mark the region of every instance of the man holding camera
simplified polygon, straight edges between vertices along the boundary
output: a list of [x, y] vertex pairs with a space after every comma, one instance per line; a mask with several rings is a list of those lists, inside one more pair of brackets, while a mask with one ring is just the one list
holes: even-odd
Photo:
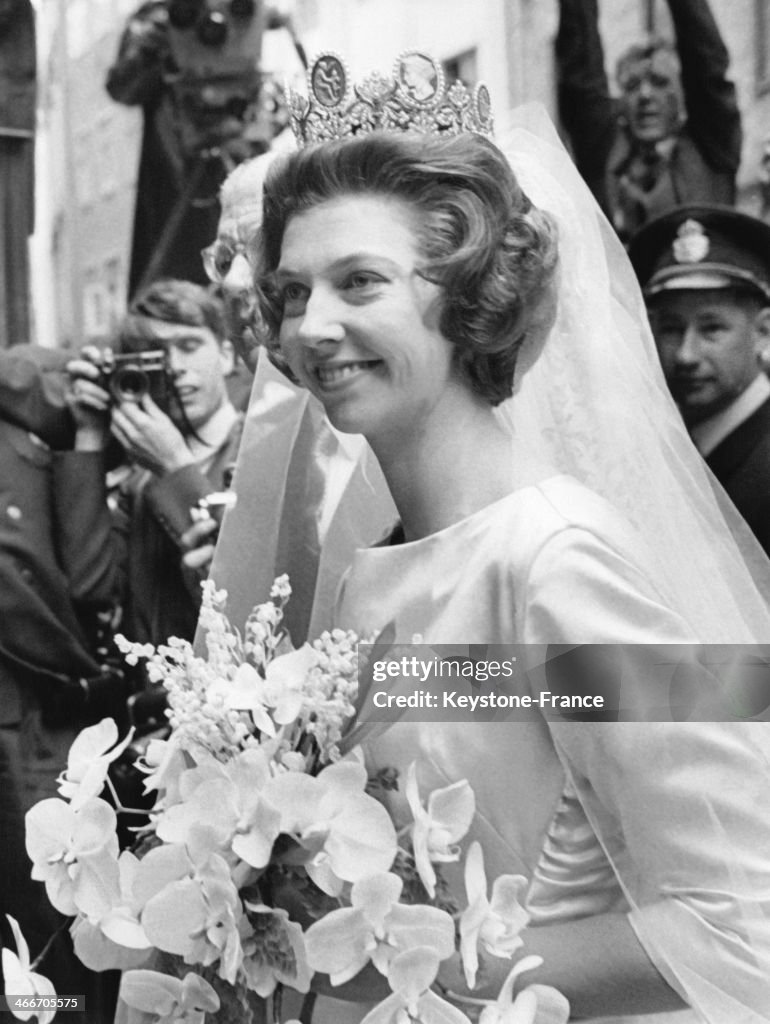
[[[240, 438], [242, 419], [228, 400], [224, 378], [232, 367], [233, 350], [226, 333], [223, 304], [203, 288], [186, 281], [162, 280], [150, 286], [132, 303], [119, 335], [120, 356], [107, 363], [95, 353], [68, 363], [71, 382], [70, 402], [77, 426], [69, 488], [74, 506], [72, 520], [82, 537], [82, 545], [69, 545], [70, 577], [98, 579], [104, 596], [116, 595], [124, 609], [121, 629], [132, 641], [160, 643], [172, 636], [193, 639], [200, 601], [199, 576], [182, 567], [183, 535], [190, 527], [195, 511], [224, 489]], [[111, 434], [126, 452], [128, 464], [110, 475], [114, 487], [108, 495], [105, 454]], [[103, 453], [95, 470], [92, 452]]]

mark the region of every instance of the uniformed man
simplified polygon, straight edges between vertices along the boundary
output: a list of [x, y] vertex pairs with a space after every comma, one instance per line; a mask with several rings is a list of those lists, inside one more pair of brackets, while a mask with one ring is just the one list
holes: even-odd
[[87, 586], [74, 593], [62, 556], [70, 526], [69, 509], [57, 493], [65, 450], [73, 444], [74, 429], [65, 401], [64, 353], [31, 346], [16, 346], [10, 350], [0, 350], [0, 726], [10, 760], [19, 778], [21, 804], [25, 810], [38, 800], [56, 795], [56, 778], [64, 766], [69, 745], [83, 724], [123, 709], [126, 693], [119, 676], [101, 670], [86, 625], [94, 609]]
[[763, 354], [770, 351], [770, 225], [724, 206], [682, 206], [651, 222], [633, 238], [629, 252], [644, 290], [656, 343], [667, 382], [697, 447], [767, 552], [770, 553], [770, 383], [763, 369]]

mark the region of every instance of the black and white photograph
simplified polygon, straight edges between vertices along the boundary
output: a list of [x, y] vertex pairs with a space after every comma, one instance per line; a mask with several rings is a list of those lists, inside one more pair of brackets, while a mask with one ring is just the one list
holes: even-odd
[[753, 0], [0, 0], [0, 1024], [770, 1024], [770, 3]]

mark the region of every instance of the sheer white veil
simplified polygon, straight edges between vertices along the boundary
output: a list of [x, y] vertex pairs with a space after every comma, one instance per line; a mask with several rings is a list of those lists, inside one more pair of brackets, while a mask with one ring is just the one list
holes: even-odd
[[770, 562], [693, 446], [665, 384], [636, 278], [625, 251], [569, 158], [543, 109], [534, 105], [515, 112], [498, 142], [531, 200], [556, 217], [559, 227], [560, 279], [556, 321], [546, 333], [532, 330], [519, 358], [514, 397], [501, 407], [501, 415], [512, 431], [519, 449], [569, 474], [606, 498], [635, 526], [655, 564], [653, 571], [658, 584], [665, 583], [667, 598], [703, 643], [761, 643], [770, 641]]
[[[525, 465], [546, 464], [574, 477], [618, 508], [637, 530], [640, 562], [701, 644], [770, 644], [770, 563], [691, 443], [663, 379], [634, 273], [624, 251], [577, 172], [544, 112], [536, 107], [517, 113], [497, 139], [532, 202], [553, 214], [559, 227], [560, 273], [556, 321], [531, 330], [520, 355], [513, 397], [499, 409]], [[770, 1021], [770, 849], [759, 849], [747, 869], [734, 854], [734, 846], [744, 854], [752, 839], [736, 832], [736, 807], [742, 802], [742, 821], [751, 820], [755, 804], [760, 844], [770, 833], [767, 725], [686, 723], [597, 725], [593, 728], [621, 728], [631, 773], [671, 772], [672, 785], [681, 786], [688, 756], [719, 749], [733, 778], [747, 783], [721, 792], [717, 769], [709, 769], [710, 793], [698, 778], [686, 803], [687, 825], [705, 844], [694, 871], [702, 886], [691, 899], [702, 915], [674, 899], [660, 900], [661, 877], [648, 880], [618, 847], [615, 821], [607, 819], [601, 796], [575, 778], [580, 798], [624, 889], [638, 933], [658, 967], [708, 1024], [757, 1024]], [[331, 624], [337, 586], [356, 547], [374, 543], [396, 519], [378, 464], [361, 438], [344, 438], [332, 431], [317, 404], [261, 359], [234, 479], [238, 503], [225, 516], [211, 575], [229, 593], [231, 615], [238, 625], [255, 602], [266, 600], [274, 573], [292, 571], [298, 615], [293, 637], [295, 643]], [[702, 918], [715, 923], [712, 948], [702, 957], [705, 931]], [[605, 769], [606, 787], [634, 785]], [[554, 731], [566, 766], [571, 770], [568, 735], [562, 743]], [[660, 828], [676, 829], [679, 825], [660, 812]]]

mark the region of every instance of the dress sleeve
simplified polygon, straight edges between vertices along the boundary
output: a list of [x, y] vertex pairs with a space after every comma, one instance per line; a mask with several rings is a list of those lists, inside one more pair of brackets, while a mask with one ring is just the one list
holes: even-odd
[[[770, 1002], [770, 724], [733, 721], [646, 721], [627, 722], [549, 722], [551, 733], [590, 820], [614, 868], [627, 899], [629, 920], [645, 950], [667, 981], [710, 1024], [769, 1021]], [[594, 642], [635, 644], [637, 686], [658, 671], [660, 644], [691, 643], [684, 625], [670, 610], [633, 558], [582, 529], [568, 528], [554, 537], [532, 561], [528, 602], [530, 639], [558, 634], [564, 644], [590, 637]], [[694, 676], [690, 685], [712, 685], [713, 679]]]
[[644, 948], [668, 983], [708, 1021], [767, 1021], [770, 1002], [770, 815], [768, 808], [767, 724], [757, 723], [554, 723], [551, 732], [574, 780], [582, 802], [622, 884], [630, 907], [629, 920]]

